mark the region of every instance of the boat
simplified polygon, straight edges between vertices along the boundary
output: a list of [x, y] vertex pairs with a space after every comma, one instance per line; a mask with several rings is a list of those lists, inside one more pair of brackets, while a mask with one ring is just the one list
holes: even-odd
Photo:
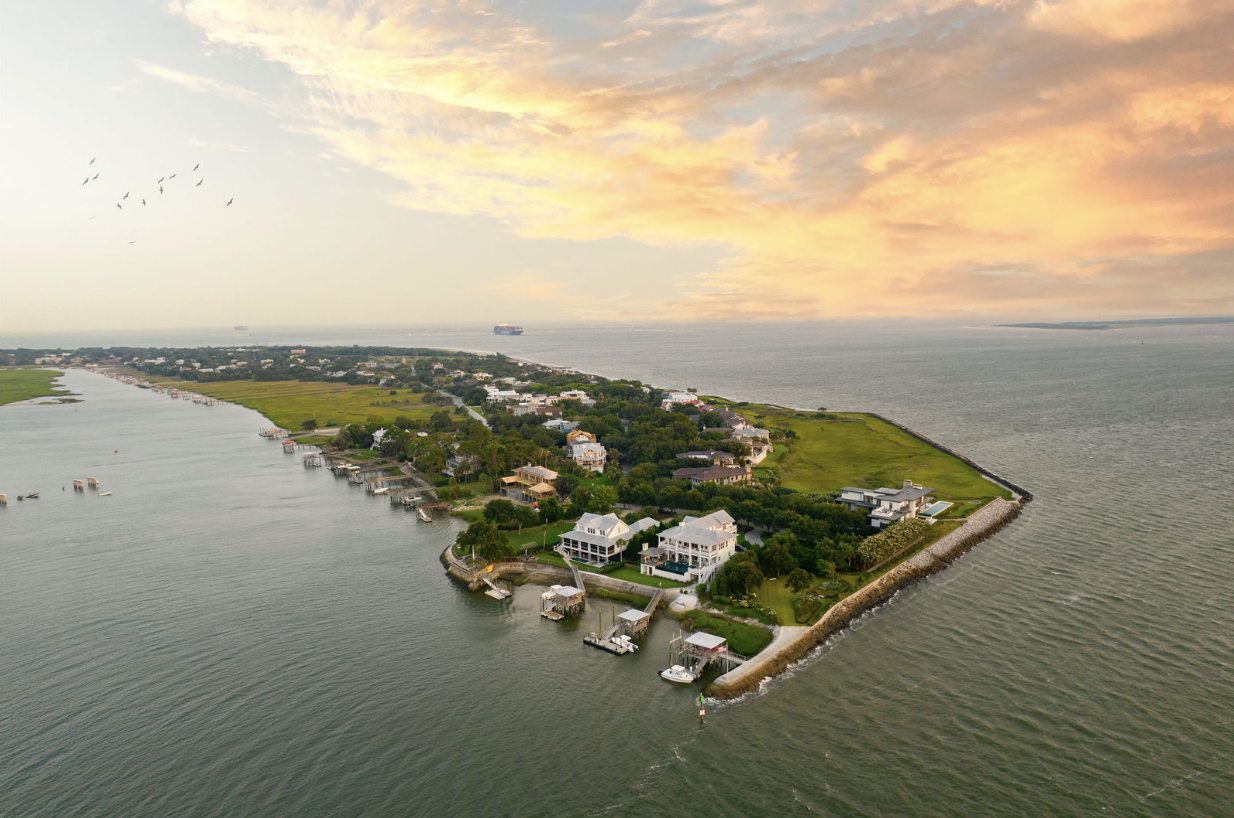
[[506, 324], [499, 324], [494, 326], [493, 330], [494, 334], [501, 335], [521, 335], [524, 331], [523, 327]]
[[660, 672], [660, 676], [667, 681], [684, 684], [690, 684], [695, 681], [694, 677], [681, 665], [674, 665]]
[[107, 496], [111, 496], [113, 494], [110, 492], [102, 492], [97, 496], [103, 497]]
[[388, 487], [382, 487], [374, 490], [373, 494], [376, 496], [386, 494], [390, 491]]
[[250, 328], [246, 325], [237, 325], [232, 328], [236, 331], [246, 331]]
[[[39, 492], [35, 492], [24, 495], [30, 499], [35, 499], [39, 498]], [[20, 500], [20, 495], [19, 498]]]
[[431, 514], [422, 508], [417, 508], [416, 510], [419, 517], [422, 521], [427, 522], [432, 522], [432, 518]]
[[610, 642], [627, 652], [637, 651], [639, 646], [632, 641], [628, 635], [622, 634], [616, 636], [610, 637]]

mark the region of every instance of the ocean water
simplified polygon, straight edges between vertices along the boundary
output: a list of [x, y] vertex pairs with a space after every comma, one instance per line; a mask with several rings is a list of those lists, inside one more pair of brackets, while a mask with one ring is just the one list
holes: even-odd
[[[0, 407], [0, 578], [0, 816], [334, 816], [1229, 815], [1234, 784], [1234, 329], [1200, 326], [1083, 333], [956, 328], [786, 325], [705, 329], [555, 328], [506, 339], [475, 331], [305, 328], [270, 333], [265, 342], [409, 344], [492, 350], [562, 366], [781, 405], [878, 411], [961, 451], [1037, 496], [1017, 522], [940, 574], [907, 589], [755, 694], [710, 706], [701, 725], [691, 692], [660, 681], [672, 625], [657, 620], [642, 652], [620, 659], [582, 646], [583, 623], [564, 627], [538, 620], [534, 588], [518, 589], [511, 604], [468, 593], [446, 579], [437, 557], [459, 527], [455, 520], [424, 524], [256, 436], [265, 420], [240, 406], [198, 406], [74, 371], [63, 382], [86, 399], [78, 405]], [[99, 340], [199, 344], [216, 336], [198, 334]], [[71, 479], [98, 476], [111, 497], [72, 492]], [[613, 605], [591, 600], [588, 614], [612, 616]]]

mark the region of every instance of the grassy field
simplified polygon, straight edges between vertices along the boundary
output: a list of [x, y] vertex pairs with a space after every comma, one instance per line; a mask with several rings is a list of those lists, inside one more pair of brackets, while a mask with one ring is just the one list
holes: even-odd
[[797, 624], [792, 604], [795, 594], [789, 590], [784, 577], [776, 579], [766, 578], [756, 593], [759, 604], [774, 611], [779, 618], [781, 623], [789, 625]]
[[829, 419], [770, 406], [747, 405], [740, 410], [749, 417], [761, 414], [763, 423], [793, 430], [798, 436], [786, 453], [775, 453], [767, 460], [780, 470], [782, 485], [802, 492], [825, 493], [837, 491], [844, 486], [875, 487], [899, 487], [904, 479], [934, 488], [936, 498], [953, 501], [990, 500], [996, 497], [1010, 498], [1010, 492], [994, 484], [962, 461], [915, 438], [898, 428], [864, 414], [855, 413], [834, 415]]
[[46, 396], [57, 397], [66, 397], [70, 394], [65, 388], [53, 385], [52, 381], [64, 373], [58, 370], [32, 369], [0, 369], [0, 405]]
[[365, 422], [369, 416], [379, 416], [384, 424], [390, 424], [400, 415], [416, 420], [427, 420], [440, 406], [419, 404], [420, 396], [408, 390], [398, 390], [398, 395], [391, 395], [389, 389], [317, 382], [285, 381], [226, 381], [200, 383], [170, 379], [151, 379], [155, 382], [173, 385], [244, 406], [258, 411], [280, 427], [293, 431], [301, 429], [304, 421], [314, 418], [322, 428], [344, 425], [351, 422]]

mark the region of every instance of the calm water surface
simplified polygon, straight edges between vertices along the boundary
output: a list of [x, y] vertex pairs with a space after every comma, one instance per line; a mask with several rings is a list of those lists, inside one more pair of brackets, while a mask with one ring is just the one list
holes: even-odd
[[[0, 407], [0, 549], [0, 814], [18, 816], [693, 815], [1228, 815], [1234, 787], [1234, 483], [1234, 331], [1216, 326], [1106, 333], [791, 326], [679, 331], [557, 328], [506, 340], [476, 332], [300, 329], [261, 340], [290, 343], [379, 343], [487, 349], [588, 371], [787, 405], [882, 411], [1031, 488], [1038, 497], [1018, 522], [944, 573], [908, 589], [759, 693], [711, 708], [700, 726], [689, 693], [658, 680], [672, 627], [658, 620], [641, 653], [619, 659], [583, 647], [579, 629], [540, 622], [533, 589], [517, 590], [512, 605], [469, 594], [447, 580], [436, 557], [458, 530], [454, 520], [426, 525], [256, 437], [264, 419], [242, 407], [193, 405], [75, 371], [64, 378], [81, 405]], [[111, 497], [73, 493], [71, 479], [98, 476]], [[223, 335], [105, 342], [232, 343]], [[35, 489], [42, 498], [17, 504], [15, 496]]]

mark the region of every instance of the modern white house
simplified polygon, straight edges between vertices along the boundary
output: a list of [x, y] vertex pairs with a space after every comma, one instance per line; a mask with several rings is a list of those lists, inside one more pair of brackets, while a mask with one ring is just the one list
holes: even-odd
[[606, 448], [597, 442], [575, 442], [570, 448], [570, 458], [583, 468], [598, 473], [604, 472], [607, 455]]
[[699, 518], [686, 516], [681, 524], [659, 533], [657, 546], [645, 548], [640, 552], [640, 572], [646, 575], [687, 582], [709, 581], [716, 571], [736, 550], [737, 529], [734, 519], [725, 511], [721, 510]]
[[683, 392], [671, 391], [666, 393], [662, 400], [662, 408], [668, 410], [673, 404], [686, 404], [694, 406], [699, 406], [701, 402], [696, 394], [688, 392]]
[[570, 559], [600, 565], [620, 560], [626, 544], [637, 534], [657, 526], [657, 521], [648, 517], [631, 524], [625, 523], [613, 513], [602, 515], [587, 512], [580, 517], [573, 530], [562, 534], [558, 550]]
[[841, 491], [839, 502], [853, 510], [868, 509], [870, 524], [876, 528], [884, 528], [902, 519], [916, 517], [918, 513], [933, 502], [932, 493], [934, 489], [905, 480], [901, 489], [884, 488], [868, 489], [852, 487], [844, 487]]
[[558, 418], [554, 418], [541, 424], [545, 428], [551, 430], [560, 431], [566, 433], [572, 432], [578, 428], [579, 423], [575, 421], [569, 421]]

